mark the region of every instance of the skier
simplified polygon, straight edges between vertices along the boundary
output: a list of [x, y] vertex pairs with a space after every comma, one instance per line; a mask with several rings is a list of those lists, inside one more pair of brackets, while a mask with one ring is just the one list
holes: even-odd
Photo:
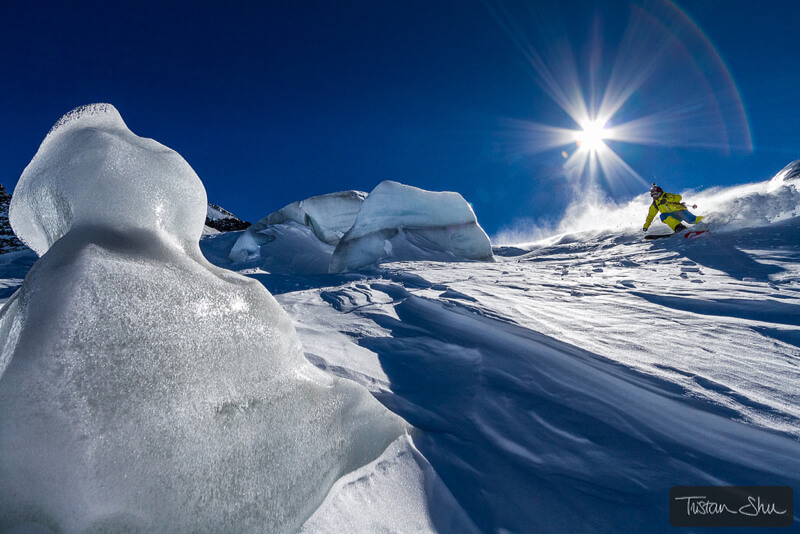
[[[649, 209], [649, 212], [642, 230], [647, 231], [656, 215], [660, 210], [661, 214], [659, 218], [675, 232], [679, 232], [688, 228], [682, 223], [697, 224], [702, 220], [704, 216], [696, 216], [688, 211], [687, 205], [681, 201], [681, 195], [673, 194], [664, 192], [662, 188], [653, 183], [650, 192], [653, 201]], [[692, 208], [698, 207], [693, 204]]]

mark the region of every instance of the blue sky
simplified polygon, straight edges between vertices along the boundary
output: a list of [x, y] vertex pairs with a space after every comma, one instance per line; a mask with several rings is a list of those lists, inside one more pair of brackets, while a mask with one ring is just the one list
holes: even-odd
[[[533, 51], [557, 77], [570, 56], [586, 99], [594, 78], [595, 94], [600, 94], [614, 76], [615, 62], [632, 72], [644, 66], [651, 70], [608, 124], [618, 124], [660, 113], [671, 129], [666, 143], [658, 124], [641, 131], [657, 144], [609, 140], [606, 144], [646, 182], [656, 180], [670, 190], [763, 180], [797, 157], [800, 144], [796, 26], [800, 16], [800, 3], [792, 1], [706, 0], [693, 2], [625, 1], [500, 2], [496, 0], [320, 1], [295, 0], [290, 2], [5, 2], [0, 5], [0, 182], [12, 188], [51, 125], [71, 108], [93, 102], [114, 103], [134, 133], [153, 138], [181, 153], [203, 179], [210, 200], [253, 222], [293, 200], [344, 189], [369, 190], [386, 178], [431, 190], [456, 190], [471, 202], [482, 225], [491, 235], [521, 220], [544, 224], [558, 220], [569, 199], [593, 180], [565, 178], [564, 163], [577, 149], [574, 143], [544, 151], [538, 125], [580, 129], [546, 90], [528, 52]], [[623, 200], [644, 189], [637, 178], [598, 176], [595, 181], [612, 199]], [[737, 100], [746, 114], [753, 147], [744, 146]], [[645, 44], [631, 47], [623, 36], [632, 26], [633, 41]]]

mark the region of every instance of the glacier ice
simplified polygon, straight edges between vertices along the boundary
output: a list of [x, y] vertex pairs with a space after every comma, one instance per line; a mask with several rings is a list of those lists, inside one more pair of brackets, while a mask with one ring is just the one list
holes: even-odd
[[306, 361], [292, 323], [271, 295], [256, 281], [210, 265], [197, 247], [206, 213], [206, 192], [192, 168], [174, 151], [130, 132], [114, 107], [103, 103], [76, 109], [56, 124], [21, 177], [11, 205], [11, 222], [20, 237], [41, 256], [0, 313], [0, 532], [24, 526], [68, 532], [105, 531], [281, 532], [298, 530], [340, 476], [374, 460], [407, 426], [381, 406], [360, 385], [322, 373]]
[[204, 187], [192, 169], [180, 155], [155, 141], [137, 136], [129, 130], [114, 107], [106, 103], [78, 108], [64, 116], [49, 132], [32, 161], [24, 171], [16, 187], [10, 208], [9, 219], [16, 233], [28, 246], [41, 255], [57, 240], [74, 227], [85, 225], [132, 229], [155, 225], [166, 238], [175, 240], [183, 248], [188, 250], [199, 240], [206, 214], [206, 196]]
[[354, 222], [363, 202], [367, 196], [365, 192], [350, 190], [312, 197], [301, 201], [292, 203], [266, 217], [256, 224], [259, 230], [269, 225], [281, 224], [292, 221], [309, 227], [320, 240], [328, 244], [336, 245], [341, 237], [351, 228]]
[[273, 273], [314, 274], [359, 269], [381, 261], [404, 260], [425, 260], [448, 261], [469, 259], [488, 260], [493, 258], [490, 240], [480, 227], [470, 206], [457, 192], [432, 192], [385, 180], [368, 195], [358, 191], [346, 191], [323, 195], [292, 203], [262, 219], [239, 236], [228, 254], [228, 265], [235, 264], [240, 268], [259, 267]]
[[315, 274], [326, 273], [335, 247], [318, 239], [309, 227], [301, 225], [293, 221], [280, 224], [270, 225], [261, 230], [247, 230], [241, 234], [230, 250], [227, 259], [239, 267], [256, 266], [271, 273]]
[[432, 192], [391, 181], [383, 181], [371, 191], [360, 209], [353, 225], [337, 244], [330, 265], [330, 273], [358, 269], [381, 260], [457, 260], [461, 259], [488, 260], [493, 258], [490, 240], [478, 223], [471, 207], [460, 194], [453, 192]]
[[350, 190], [313, 197], [292, 203], [260, 220], [244, 232], [230, 250], [227, 258], [231, 263], [254, 265], [274, 273], [326, 273], [335, 247], [342, 235], [351, 227], [366, 196], [365, 192]]

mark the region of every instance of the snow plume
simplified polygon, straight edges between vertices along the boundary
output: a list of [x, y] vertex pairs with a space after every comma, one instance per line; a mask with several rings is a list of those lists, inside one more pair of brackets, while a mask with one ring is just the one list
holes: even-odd
[[494, 244], [512, 244], [531, 243], [559, 235], [584, 232], [599, 232], [603, 231], [626, 232], [642, 226], [650, 201], [649, 195], [640, 195], [626, 203], [618, 203], [612, 200], [602, 191], [594, 188], [577, 195], [567, 208], [561, 220], [556, 223], [536, 224], [532, 221], [518, 223], [510, 228], [502, 231], [491, 239]]
[[[800, 215], [800, 181], [797, 177], [798, 162], [794, 162], [767, 181], [729, 187], [717, 187], [700, 191], [692, 190], [680, 191], [684, 201], [695, 215], [703, 215], [708, 223], [713, 224], [715, 231], [726, 231], [744, 228], [764, 226]], [[493, 238], [495, 244], [511, 244], [530, 243], [560, 235], [586, 232], [595, 233], [605, 232], [622, 233], [640, 231], [646, 218], [651, 200], [648, 194], [642, 194], [627, 202], [618, 203], [606, 197], [601, 191], [592, 189], [570, 204], [560, 222], [553, 225], [533, 226], [518, 225], [502, 232]], [[660, 224], [657, 217], [654, 224]]]

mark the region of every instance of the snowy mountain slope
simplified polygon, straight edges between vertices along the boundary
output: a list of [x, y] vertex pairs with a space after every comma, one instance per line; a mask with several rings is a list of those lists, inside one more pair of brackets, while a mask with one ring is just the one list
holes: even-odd
[[[690, 240], [678, 236], [656, 242], [644, 241], [640, 230], [562, 235], [533, 245], [499, 248], [498, 263], [403, 262], [364, 272], [359, 280], [303, 277], [295, 288], [265, 272], [258, 275], [293, 318], [308, 359], [324, 370], [365, 384], [387, 406], [423, 431], [413, 441], [481, 531], [666, 531], [668, 489], [675, 485], [799, 485], [800, 466], [800, 218], [792, 216], [797, 192], [793, 184], [763, 183], [700, 197], [719, 214], [712, 234]], [[332, 494], [328, 499], [357, 501], [357, 495]]]
[[0, 184], [0, 254], [10, 252], [23, 250], [27, 248], [15, 235], [8, 219], [8, 214], [11, 197], [7, 192], [2, 184]]
[[207, 207], [207, 211], [204, 231], [204, 235], [243, 230], [251, 226], [251, 223], [241, 220], [232, 213], [217, 205], [208, 203]]
[[[565, 242], [491, 264], [398, 263], [389, 265], [382, 276], [324, 288], [280, 294], [277, 298], [294, 319], [308, 358], [323, 369], [355, 380], [370, 388], [382, 402], [424, 432], [414, 441], [481, 531], [666, 531], [668, 489], [675, 485], [751, 484], [796, 486], [800, 481], [799, 336], [800, 312], [800, 221], [793, 220], [773, 228], [773, 232], [739, 231], [715, 241], [643, 243], [638, 235], [599, 236], [586, 242]], [[732, 244], [742, 247], [740, 264], [727, 273], [711, 262], [710, 248], [730, 253]]]

